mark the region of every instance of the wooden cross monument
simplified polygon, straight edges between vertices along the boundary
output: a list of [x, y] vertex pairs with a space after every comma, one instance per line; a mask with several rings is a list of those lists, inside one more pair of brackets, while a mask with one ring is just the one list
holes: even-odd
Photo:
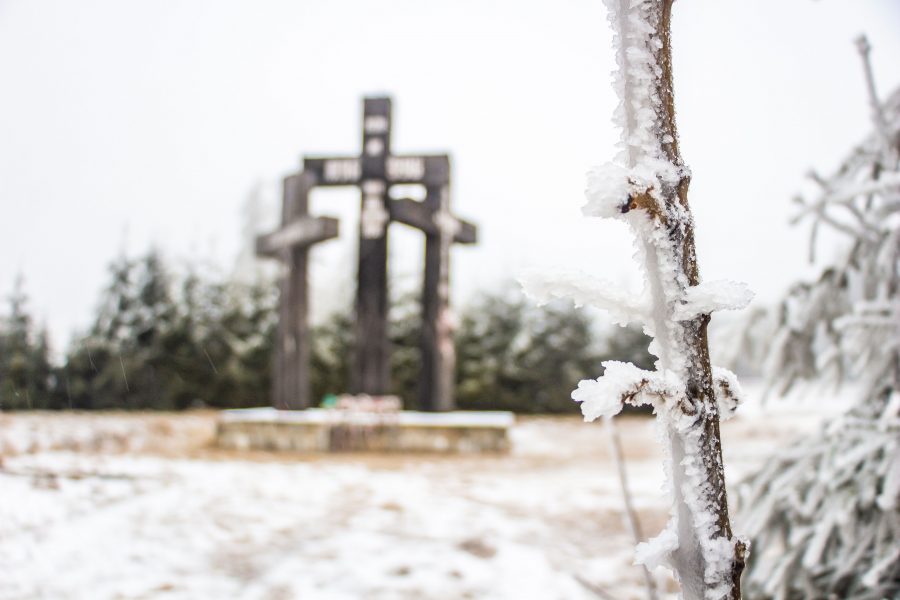
[[[304, 157], [304, 173], [309, 175], [314, 186], [358, 186], [361, 190], [362, 207], [361, 211], [354, 353], [352, 359], [351, 392], [382, 395], [390, 392], [390, 350], [387, 327], [389, 305], [387, 271], [388, 248], [387, 227], [391, 221], [398, 221], [422, 230], [426, 236], [425, 272], [423, 285], [422, 372], [418, 399], [421, 410], [450, 410], [454, 407], [453, 386], [455, 359], [452, 338], [452, 321], [449, 311], [449, 248], [453, 242], [472, 244], [476, 241], [476, 226], [453, 217], [449, 209], [450, 164], [448, 155], [393, 155], [391, 151], [391, 99], [386, 97], [364, 98], [362, 155], [346, 157]], [[393, 184], [419, 184], [425, 187], [425, 199], [421, 202], [409, 199], [391, 200], [388, 191]]]

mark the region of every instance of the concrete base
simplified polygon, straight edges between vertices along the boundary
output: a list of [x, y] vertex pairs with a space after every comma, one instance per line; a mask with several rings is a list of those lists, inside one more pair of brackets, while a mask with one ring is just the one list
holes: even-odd
[[503, 452], [509, 449], [508, 429], [514, 424], [514, 414], [506, 412], [470, 412], [430, 413], [407, 411], [392, 413], [364, 413], [327, 409], [310, 409], [299, 411], [281, 411], [270, 407], [224, 411], [217, 427], [217, 442], [220, 447], [239, 450], [317, 452], [354, 451], [464, 453]]

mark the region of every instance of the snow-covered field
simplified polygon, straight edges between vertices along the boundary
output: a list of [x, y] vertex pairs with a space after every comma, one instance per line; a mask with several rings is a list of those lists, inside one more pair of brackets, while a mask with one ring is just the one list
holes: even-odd
[[[177, 415], [93, 414], [0, 414], [0, 599], [225, 598], [276, 599], [496, 598], [513, 599], [643, 598], [640, 571], [631, 565], [633, 543], [623, 521], [619, 491], [603, 425], [582, 423], [578, 418], [520, 418], [512, 433], [514, 450], [506, 456], [463, 457], [344, 455], [299, 456], [224, 452], [211, 447], [216, 415], [208, 412]], [[652, 418], [628, 417], [618, 419], [629, 462], [629, 474], [645, 533], [654, 535], [665, 522], [667, 508]], [[775, 417], [743, 416], [722, 426], [729, 480], [734, 482], [792, 436], [815, 425], [806, 417], [782, 411]], [[673, 589], [661, 570], [657, 575], [664, 589]]]

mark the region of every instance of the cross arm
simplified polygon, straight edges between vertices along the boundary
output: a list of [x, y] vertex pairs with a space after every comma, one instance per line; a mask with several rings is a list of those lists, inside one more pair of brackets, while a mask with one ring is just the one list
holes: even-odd
[[478, 231], [477, 226], [470, 222], [459, 219], [460, 228], [454, 237], [454, 242], [468, 245], [477, 243], [478, 235]]
[[314, 176], [315, 185], [322, 186], [332, 186], [355, 185], [361, 181], [362, 166], [359, 157], [303, 157], [303, 171], [310, 173]]
[[[389, 209], [391, 220], [399, 222], [421, 230], [428, 235], [439, 235], [439, 228], [435, 220], [435, 212], [421, 202], [407, 198], [389, 201]], [[474, 244], [477, 240], [477, 228], [474, 224], [457, 218], [459, 226], [453, 240], [455, 243], [468, 244]]]
[[265, 257], [278, 257], [282, 250], [297, 247], [306, 247], [338, 236], [339, 230], [339, 224], [337, 219], [329, 217], [302, 217], [289, 223], [280, 229], [256, 238], [256, 254]]
[[450, 165], [449, 156], [445, 154], [439, 155], [407, 155], [389, 156], [386, 160], [386, 179], [393, 184], [412, 184], [439, 185], [448, 184], [450, 176]]

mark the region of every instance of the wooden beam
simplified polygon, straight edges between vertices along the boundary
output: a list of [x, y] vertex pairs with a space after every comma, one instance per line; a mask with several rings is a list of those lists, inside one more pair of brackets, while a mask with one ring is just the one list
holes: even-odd
[[[434, 209], [422, 202], [407, 198], [390, 200], [389, 209], [391, 220], [422, 230], [427, 235], [437, 235], [439, 230], [434, 218]], [[470, 244], [477, 243], [477, 226], [467, 221], [458, 219], [459, 229], [454, 236], [453, 243]]]
[[362, 171], [362, 165], [359, 157], [303, 157], [303, 170], [313, 176], [316, 186], [336, 186], [359, 185]]
[[280, 229], [270, 233], [258, 236], [256, 240], [256, 253], [261, 256], [268, 257], [277, 257], [287, 249], [299, 247], [307, 247], [319, 242], [339, 236], [339, 224], [337, 219], [329, 217], [313, 217], [305, 216], [288, 223]]
[[[449, 252], [452, 240], [447, 239], [447, 233], [436, 227], [438, 234], [426, 235], [425, 248], [425, 263], [422, 298], [422, 321], [420, 345], [422, 365], [422, 373], [419, 380], [418, 403], [421, 410], [430, 411], [447, 411], [455, 409], [455, 349], [453, 344], [452, 319], [449, 310]], [[449, 186], [428, 186], [423, 206], [431, 215], [449, 212]]]
[[477, 235], [477, 226], [467, 221], [458, 219], [459, 229], [454, 236], [453, 243], [469, 245], [477, 243], [478, 238]]
[[259, 256], [279, 259], [285, 263], [285, 272], [280, 281], [279, 318], [273, 358], [272, 397], [273, 405], [279, 409], [304, 409], [310, 406], [310, 357], [311, 351], [308, 321], [308, 252], [313, 244], [337, 236], [338, 220], [326, 217], [313, 218], [308, 215], [308, 195], [316, 181], [313, 175], [301, 172], [287, 176], [283, 182], [282, 228], [270, 234], [259, 236], [256, 241], [256, 251]]
[[287, 272], [282, 283], [282, 293], [280, 313], [284, 323], [277, 341], [281, 345], [280, 352], [282, 358], [281, 405], [276, 407], [283, 409], [301, 410], [309, 407], [311, 403], [310, 370], [311, 347], [308, 320], [308, 247], [296, 247], [290, 249], [287, 264]]
[[[303, 157], [303, 170], [315, 176], [315, 185], [328, 187], [335, 186], [360, 185], [364, 169], [368, 174], [369, 179], [373, 176], [384, 179], [391, 184], [411, 184], [440, 185], [448, 183], [450, 174], [449, 159], [448, 155], [411, 155], [390, 156], [386, 154], [388, 146], [387, 140], [372, 136], [375, 142], [368, 140], [368, 151], [364, 150], [363, 157]], [[381, 154], [370, 154], [377, 148]]]
[[407, 225], [425, 232], [427, 234], [437, 234], [437, 227], [433, 220], [431, 210], [424, 203], [408, 198], [390, 200], [388, 207], [391, 220]]
[[389, 294], [388, 287], [388, 251], [387, 222], [379, 220], [387, 210], [386, 158], [390, 155], [391, 139], [391, 102], [389, 98], [365, 98], [364, 103], [361, 169], [360, 177], [361, 197], [361, 212], [359, 238], [358, 281], [355, 308], [356, 317], [354, 351], [351, 366], [351, 393], [358, 394], [384, 395], [390, 393], [390, 347], [388, 327]]

